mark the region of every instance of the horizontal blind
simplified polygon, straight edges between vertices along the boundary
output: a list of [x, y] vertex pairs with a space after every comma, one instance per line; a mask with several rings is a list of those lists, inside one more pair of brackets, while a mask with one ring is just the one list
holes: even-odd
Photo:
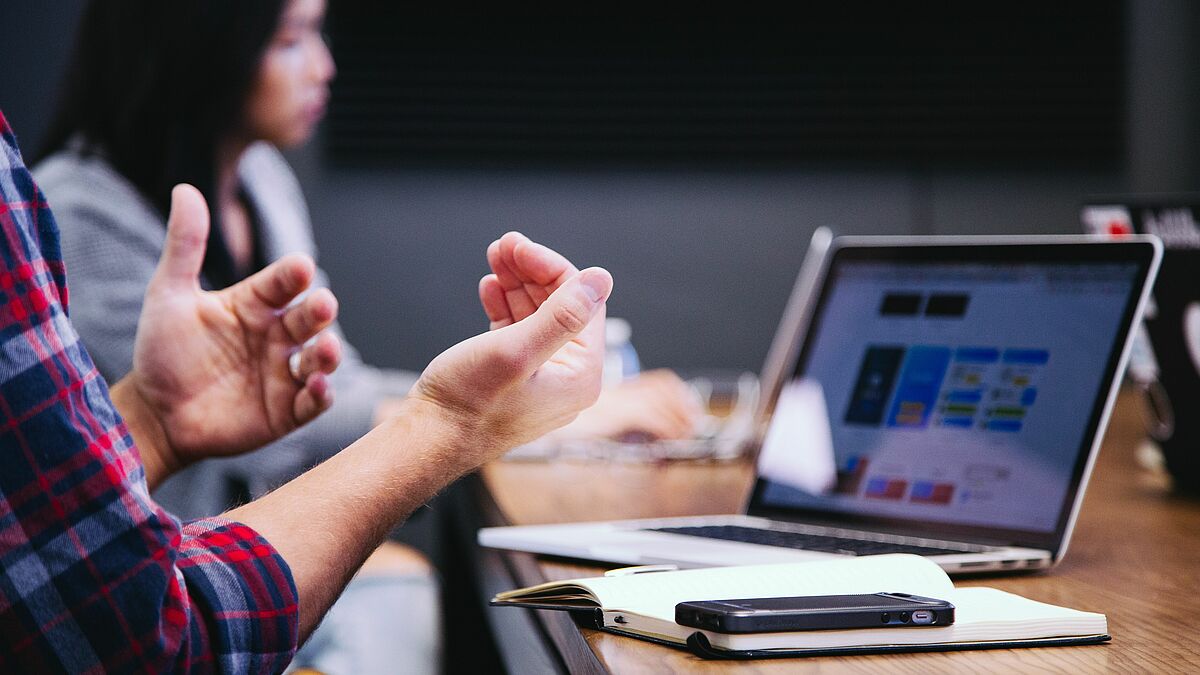
[[991, 3], [793, 3], [785, 14], [752, 4], [706, 9], [673, 4], [605, 5], [603, 10], [413, 8], [400, 3], [331, 2], [329, 29], [339, 68], [325, 140], [330, 158], [347, 163], [403, 161], [500, 162], [861, 162], [1054, 166], [1116, 164], [1123, 150], [1124, 62], [1123, 6], [1119, 1], [1043, 2]]

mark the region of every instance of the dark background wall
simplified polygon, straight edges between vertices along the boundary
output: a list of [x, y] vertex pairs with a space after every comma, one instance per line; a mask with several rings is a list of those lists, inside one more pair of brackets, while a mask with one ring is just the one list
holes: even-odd
[[[916, 152], [910, 161], [847, 160], [825, 157], [769, 162], [688, 161], [520, 162], [410, 155], [356, 163], [337, 160], [328, 134], [289, 155], [306, 190], [315, 225], [321, 261], [341, 299], [343, 323], [354, 344], [376, 363], [418, 369], [440, 350], [484, 327], [475, 296], [476, 281], [485, 271], [483, 248], [504, 230], [518, 229], [563, 251], [579, 263], [607, 265], [618, 281], [610, 313], [632, 320], [635, 342], [646, 364], [686, 369], [729, 368], [756, 370], [760, 366], [811, 230], [825, 224], [840, 233], [1021, 233], [1078, 231], [1077, 208], [1084, 194], [1195, 189], [1200, 173], [1192, 152], [1200, 138], [1195, 37], [1200, 10], [1186, 0], [1118, 3], [1117, 35], [1096, 35], [1095, 50], [1119, 50], [1123, 73], [1116, 107], [1119, 123], [1113, 161], [1063, 163], [1039, 158], [991, 163], [930, 163]], [[51, 3], [4, 3], [0, 8], [0, 104], [29, 153], [40, 138], [82, 2], [62, 0]], [[1087, 23], [1065, 21], [1061, 31], [1087, 31]], [[351, 58], [343, 41], [334, 43], [335, 57]]]

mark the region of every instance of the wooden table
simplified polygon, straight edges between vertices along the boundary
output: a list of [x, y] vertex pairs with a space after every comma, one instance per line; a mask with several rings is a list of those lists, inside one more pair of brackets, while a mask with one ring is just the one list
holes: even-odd
[[[847, 672], [903, 671], [908, 672], [1200, 672], [1200, 501], [1170, 494], [1168, 478], [1161, 471], [1145, 468], [1134, 458], [1142, 436], [1132, 396], [1122, 396], [1101, 452], [1068, 553], [1060, 565], [1046, 573], [957, 579], [958, 586], [987, 585], [1050, 603], [1107, 614], [1113, 642], [1099, 646], [724, 662], [703, 661], [687, 652], [576, 626], [565, 612], [490, 608], [491, 625], [502, 626], [496, 639], [500, 652], [522, 653], [538, 645], [545, 653], [510, 668], [622, 673], [673, 672], [813, 672], [833, 668]], [[502, 462], [489, 465], [483, 473], [485, 521], [523, 524], [737, 512], [753, 478], [749, 463], [673, 463], [653, 465], [592, 462], [534, 463]], [[546, 580], [598, 575], [604, 568], [485, 549], [493, 574], [482, 590], [487, 593]]]

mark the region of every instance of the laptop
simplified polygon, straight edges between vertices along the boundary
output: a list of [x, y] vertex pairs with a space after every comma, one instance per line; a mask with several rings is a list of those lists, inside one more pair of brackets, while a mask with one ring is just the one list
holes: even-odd
[[1063, 557], [1129, 353], [1132, 332], [1139, 319], [1162, 254], [1157, 237], [1133, 236], [1115, 242], [1082, 235], [1039, 237], [844, 237], [818, 243], [824, 252], [804, 265], [766, 364], [762, 429], [757, 446], [757, 479], [743, 514], [490, 528], [481, 529], [477, 539], [484, 546], [614, 563], [692, 567], [799, 561], [833, 556], [904, 552], [927, 556], [951, 573], [1049, 568]]
[[1161, 447], [1167, 467], [1173, 475], [1176, 489], [1200, 493], [1200, 417], [1186, 414], [1188, 405], [1200, 399], [1200, 286], [1196, 282], [1196, 271], [1200, 263], [1200, 193], [1103, 196], [1089, 197], [1081, 211], [1081, 221], [1088, 232], [1119, 238], [1135, 233], [1157, 235], [1164, 243], [1163, 261], [1142, 323], [1135, 338], [1129, 366], [1129, 377], [1143, 393], [1147, 430]]

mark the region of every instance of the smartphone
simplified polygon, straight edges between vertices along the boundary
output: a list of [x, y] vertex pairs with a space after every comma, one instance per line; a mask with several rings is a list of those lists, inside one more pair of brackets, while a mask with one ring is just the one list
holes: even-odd
[[750, 633], [864, 628], [945, 626], [954, 623], [954, 606], [946, 601], [901, 593], [878, 593], [874, 594], [783, 597], [682, 602], [676, 605], [675, 616], [677, 624], [724, 633]]

